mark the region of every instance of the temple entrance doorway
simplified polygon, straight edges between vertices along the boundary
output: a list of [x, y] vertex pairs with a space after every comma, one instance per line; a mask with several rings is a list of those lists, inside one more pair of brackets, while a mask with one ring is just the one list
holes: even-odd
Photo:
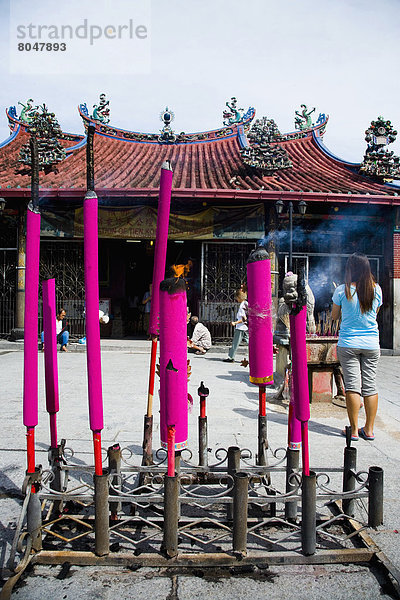
[[248, 257], [256, 242], [204, 242], [202, 246], [201, 299], [199, 309], [200, 320], [205, 323], [211, 332], [213, 339], [225, 339], [232, 337], [233, 331], [230, 323], [234, 317], [237, 306], [234, 299], [235, 293], [246, 280], [246, 265]]

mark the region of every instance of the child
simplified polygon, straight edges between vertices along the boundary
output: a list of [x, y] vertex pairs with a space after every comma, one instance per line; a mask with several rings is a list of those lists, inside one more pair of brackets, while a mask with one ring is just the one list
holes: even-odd
[[239, 345], [242, 340], [248, 344], [248, 336], [247, 315], [248, 309], [247, 294], [241, 289], [235, 293], [235, 300], [240, 303], [240, 305], [236, 317], [236, 321], [232, 321], [231, 325], [235, 327], [234, 335], [231, 347], [228, 354], [228, 358], [224, 359], [224, 362], [233, 363], [236, 352]]

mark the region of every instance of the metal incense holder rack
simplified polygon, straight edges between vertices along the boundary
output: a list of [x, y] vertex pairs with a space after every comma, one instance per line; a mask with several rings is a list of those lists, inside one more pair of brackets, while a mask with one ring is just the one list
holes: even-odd
[[[49, 467], [27, 474], [23, 488], [25, 496], [8, 566], [13, 570], [18, 547], [22, 555], [22, 564], [59, 564], [65, 562], [82, 565], [119, 565], [158, 566], [171, 564], [185, 566], [195, 565], [217, 566], [252, 563], [338, 563], [371, 561], [377, 548], [368, 545], [368, 537], [360, 531], [366, 527], [377, 527], [383, 522], [383, 469], [371, 466], [368, 472], [358, 472], [356, 464], [357, 450], [351, 446], [351, 433], [349, 427], [342, 468], [314, 469], [307, 477], [299, 473], [299, 451], [282, 449], [267, 452], [267, 465], [261, 465], [265, 458], [257, 456], [254, 464], [252, 452], [238, 447], [218, 448], [211, 463], [207, 446], [206, 400], [209, 391], [202, 382], [198, 390], [200, 403], [198, 461], [194, 461], [195, 454], [187, 448], [175, 454], [175, 475], [167, 475], [167, 450], [156, 451], [154, 464], [150, 466], [135, 465], [131, 453], [117, 443], [107, 448], [106, 467], [101, 475], [94, 475], [94, 466], [73, 465], [73, 453], [65, 448], [65, 440], [49, 453]], [[359, 503], [367, 510], [367, 523], [354, 519]], [[21, 551], [20, 538], [25, 540], [25, 547]], [[264, 446], [266, 440], [259, 441], [258, 446]]]

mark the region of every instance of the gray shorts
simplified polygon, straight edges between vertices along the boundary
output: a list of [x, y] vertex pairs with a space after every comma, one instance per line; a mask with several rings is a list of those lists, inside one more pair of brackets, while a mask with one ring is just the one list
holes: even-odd
[[376, 385], [376, 374], [377, 366], [380, 355], [380, 349], [372, 350], [342, 347], [337, 346], [337, 355], [343, 371], [345, 386], [345, 390], [355, 392], [359, 394], [363, 397], [370, 396], [378, 393]]

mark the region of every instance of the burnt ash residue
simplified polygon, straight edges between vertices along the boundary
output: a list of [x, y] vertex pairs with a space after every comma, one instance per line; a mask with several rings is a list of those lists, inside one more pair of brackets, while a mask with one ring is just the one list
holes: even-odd
[[260, 261], [269, 259], [269, 256], [266, 250], [263, 246], [259, 246], [253, 250], [252, 250], [247, 261], [247, 264]]
[[217, 582], [228, 579], [233, 577], [238, 578], [249, 578], [253, 580], [274, 583], [276, 578], [279, 577], [277, 573], [272, 572], [267, 565], [247, 565], [249, 564], [226, 567], [192, 567], [186, 568], [180, 567], [162, 568], [157, 572], [157, 576], [164, 576], [174, 578], [178, 576], [185, 577], [197, 577], [209, 582]]
[[186, 284], [184, 279], [180, 278], [172, 277], [161, 281], [160, 286], [160, 291], [166, 291], [170, 294], [174, 294], [182, 291], [186, 291]]

